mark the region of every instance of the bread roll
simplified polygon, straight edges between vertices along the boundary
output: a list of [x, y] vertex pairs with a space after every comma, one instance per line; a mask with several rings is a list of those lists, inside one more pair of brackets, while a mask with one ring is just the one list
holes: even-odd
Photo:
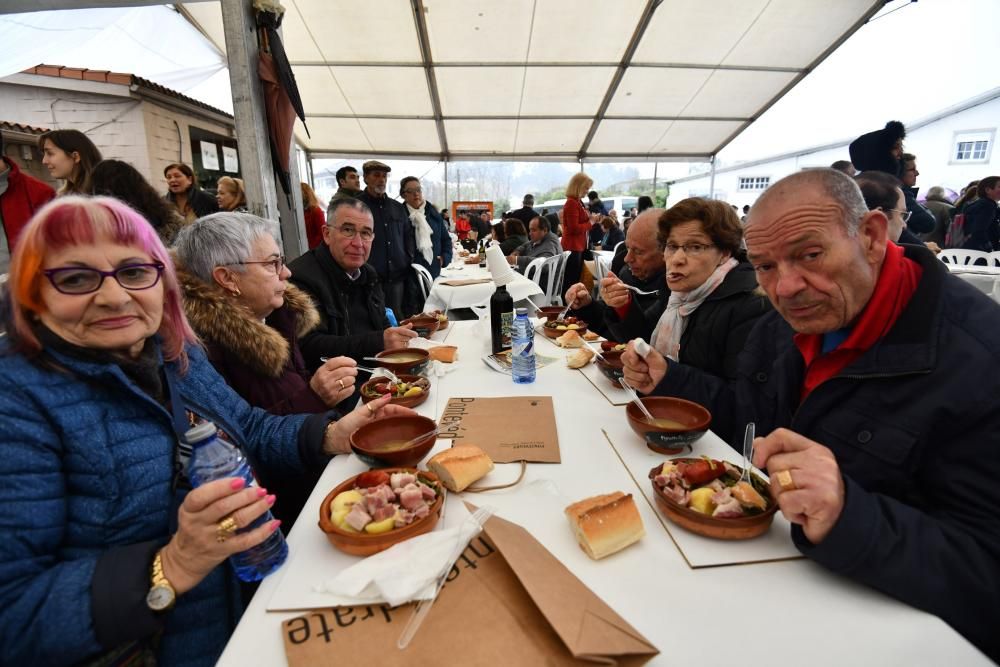
[[583, 334], [583, 339], [586, 341], [595, 341], [599, 339], [600, 335], [595, 332], [589, 330]]
[[585, 345], [583, 340], [576, 330], [570, 330], [555, 339], [555, 342], [562, 347], [567, 348], [580, 348]]
[[595, 354], [593, 350], [588, 345], [577, 350], [571, 354], [567, 355], [567, 364], [569, 368], [581, 368], [589, 363]]
[[567, 507], [565, 511], [581, 547], [587, 555], [596, 560], [600, 559], [621, 550], [642, 538], [645, 533], [641, 518], [631, 495], [619, 491], [609, 494], [596, 496], [582, 500]]
[[453, 363], [457, 357], [458, 348], [456, 346], [440, 345], [428, 348], [429, 358], [446, 363]]
[[440, 452], [428, 461], [428, 469], [437, 475], [448, 489], [454, 492], [460, 492], [490, 472], [494, 467], [493, 462], [487, 454], [477, 446], [464, 444], [455, 446], [450, 449]]

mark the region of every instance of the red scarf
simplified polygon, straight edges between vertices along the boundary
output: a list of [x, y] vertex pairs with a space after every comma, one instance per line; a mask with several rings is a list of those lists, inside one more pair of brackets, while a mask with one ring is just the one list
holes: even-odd
[[794, 334], [794, 341], [803, 357], [806, 367], [806, 372], [801, 392], [801, 400], [805, 399], [819, 384], [835, 376], [883, 338], [893, 326], [913, 295], [922, 275], [922, 269], [919, 264], [904, 257], [904, 250], [899, 246], [890, 242], [887, 246], [885, 259], [872, 296], [857, 320], [846, 339], [830, 352], [822, 354], [823, 334]]

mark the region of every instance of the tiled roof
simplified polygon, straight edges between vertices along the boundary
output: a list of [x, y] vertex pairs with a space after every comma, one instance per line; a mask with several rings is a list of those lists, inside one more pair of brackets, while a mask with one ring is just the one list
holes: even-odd
[[6, 121], [0, 119], [0, 130], [5, 130], [19, 132], [29, 134], [37, 134], [39, 135], [49, 131], [48, 128], [44, 128]]
[[135, 85], [169, 96], [209, 111], [230, 118], [234, 118], [231, 114], [149, 80], [130, 73], [120, 73], [103, 70], [94, 70], [42, 64], [22, 71], [23, 73], [54, 77], [130, 86]]

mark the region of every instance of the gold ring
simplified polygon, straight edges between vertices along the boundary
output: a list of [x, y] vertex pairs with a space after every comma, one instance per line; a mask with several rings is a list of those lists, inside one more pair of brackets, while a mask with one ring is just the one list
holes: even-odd
[[776, 471], [775, 476], [780, 486], [783, 491], [790, 491], [795, 490], [798, 488], [793, 479], [790, 470], [785, 469], [785, 470]]
[[231, 515], [219, 521], [217, 525], [217, 542], [225, 542], [227, 538], [237, 531], [237, 525], [235, 520]]
[[367, 403], [365, 404], [370, 414], [373, 415], [375, 411], [373, 407], [372, 407], [370, 403]]
[[341, 390], [346, 389], [346, 387], [343, 381], [343, 379], [338, 379], [338, 383], [341, 389]]

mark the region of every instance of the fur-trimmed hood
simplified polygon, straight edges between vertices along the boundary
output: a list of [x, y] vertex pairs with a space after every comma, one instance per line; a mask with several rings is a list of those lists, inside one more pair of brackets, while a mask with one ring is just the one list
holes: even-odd
[[[272, 378], [279, 377], [288, 362], [290, 353], [289, 344], [282, 332], [256, 318], [248, 309], [232, 300], [220, 286], [202, 281], [177, 264], [177, 273], [182, 291], [184, 310], [193, 329], [206, 344], [213, 344], [236, 356], [253, 371]], [[310, 296], [290, 283], [284, 296], [285, 304], [268, 318], [273, 319], [283, 313], [294, 320], [294, 336], [299, 338], [316, 327], [321, 320]]]

